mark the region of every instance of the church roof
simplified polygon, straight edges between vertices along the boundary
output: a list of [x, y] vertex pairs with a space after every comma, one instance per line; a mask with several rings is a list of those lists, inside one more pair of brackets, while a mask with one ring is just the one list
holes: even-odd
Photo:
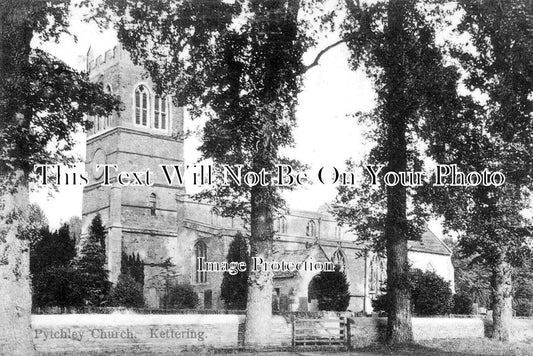
[[445, 243], [441, 240], [426, 226], [426, 229], [422, 236], [420, 240], [412, 241], [413, 240], [408, 241], [408, 245], [409, 251], [423, 252], [427, 253], [431, 253], [445, 255], [451, 255], [452, 252]]

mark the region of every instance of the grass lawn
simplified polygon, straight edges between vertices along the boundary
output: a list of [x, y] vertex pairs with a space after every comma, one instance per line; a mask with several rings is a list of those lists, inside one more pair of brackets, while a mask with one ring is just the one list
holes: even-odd
[[[520, 343], [516, 342], [508, 343], [504, 343], [493, 341], [489, 339], [455, 339], [453, 340], [438, 340], [424, 341], [417, 344], [400, 346], [392, 348], [384, 345], [377, 345], [358, 349], [348, 352], [338, 352], [330, 350], [297, 350], [293, 352], [288, 351], [256, 352], [237, 350], [198, 350], [194, 351], [164, 350], [156, 352], [144, 350], [115, 350], [111, 350], [103, 352], [76, 352], [75, 356], [106, 356], [110, 355], [117, 356], [135, 355], [156, 356], [163, 356], [180, 355], [184, 356], [217, 355], [228, 355], [232, 354], [238, 356], [258, 355], [265, 356], [314, 356], [336, 354], [340, 356], [402, 355], [423, 355], [432, 356], [441, 355], [454, 356], [485, 355], [489, 356], [498, 355], [526, 356], [533, 355], [533, 343]], [[71, 353], [41, 353], [42, 356], [69, 356], [74, 355]]]

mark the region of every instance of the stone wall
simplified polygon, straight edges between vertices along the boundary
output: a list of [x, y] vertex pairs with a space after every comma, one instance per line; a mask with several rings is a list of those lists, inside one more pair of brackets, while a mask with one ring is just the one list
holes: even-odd
[[105, 315], [97, 314], [67, 314], [63, 315], [32, 315], [33, 340], [37, 350], [41, 352], [73, 352], [99, 350], [124, 350], [147, 351], [187, 349], [210, 347], [235, 347], [238, 343], [238, 330], [239, 320], [237, 315], [123, 315], [109, 314]]
[[[32, 315], [32, 322], [34, 342], [39, 352], [67, 352], [93, 350], [141, 350], [152, 351], [178, 350], [196, 348], [237, 348], [243, 345], [244, 315], [195, 314], [169, 315], [104, 314], [65, 314], [61, 315]], [[490, 329], [490, 320], [479, 318], [413, 318], [413, 328], [414, 340], [483, 338]], [[352, 346], [361, 347], [385, 341], [387, 319], [383, 318], [358, 317], [351, 319]], [[289, 316], [274, 316], [272, 322], [271, 347], [291, 347], [292, 328]], [[512, 341], [533, 342], [533, 319], [513, 319], [513, 330], [511, 335]]]

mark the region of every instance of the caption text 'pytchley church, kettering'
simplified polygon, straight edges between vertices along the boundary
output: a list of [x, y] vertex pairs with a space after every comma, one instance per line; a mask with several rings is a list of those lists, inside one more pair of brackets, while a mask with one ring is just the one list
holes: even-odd
[[[174, 105], [170, 97], [157, 95], [153, 90], [151, 81], [142, 75], [143, 69], [133, 64], [125, 50], [118, 46], [95, 58], [90, 49], [87, 60], [87, 69], [92, 80], [102, 83], [106, 91], [120, 96], [125, 109], [108, 117], [93, 118], [94, 126], [87, 138], [86, 163], [90, 184], [84, 187], [83, 202], [83, 234], [87, 233], [92, 218], [99, 213], [107, 230], [106, 252], [110, 279], [115, 283], [120, 273], [122, 253], [139, 255], [144, 264], [144, 293], [148, 307], [158, 307], [169, 283], [190, 283], [200, 297], [200, 308], [221, 309], [225, 306], [219, 296], [223, 273], [197, 272], [197, 257], [205, 257], [206, 261], [225, 261], [229, 246], [236, 233], [245, 229], [240, 219], [217, 216], [211, 205], [188, 199], [184, 187], [167, 185], [162, 179], [154, 181], [153, 186], [125, 187], [115, 183], [111, 186], [101, 186], [102, 170], [95, 170], [96, 164], [117, 164], [120, 170], [131, 171], [147, 170], [160, 171], [159, 165], [183, 164], [184, 158], [183, 126], [184, 108]], [[276, 218], [275, 260], [296, 262], [315, 261], [331, 261], [343, 267], [349, 281], [351, 298], [349, 310], [370, 313], [372, 309], [370, 301], [378, 293], [385, 279], [386, 261], [371, 253], [362, 254], [361, 246], [354, 242], [357, 237], [339, 227], [333, 217], [325, 211], [314, 212], [290, 210], [290, 214]], [[274, 306], [283, 311], [316, 311], [317, 304], [309, 287], [317, 272], [298, 271], [274, 273]], [[409, 257], [413, 267], [425, 270], [433, 270], [453, 285], [453, 267], [451, 263], [451, 250], [428, 229], [420, 241], [409, 241]]]

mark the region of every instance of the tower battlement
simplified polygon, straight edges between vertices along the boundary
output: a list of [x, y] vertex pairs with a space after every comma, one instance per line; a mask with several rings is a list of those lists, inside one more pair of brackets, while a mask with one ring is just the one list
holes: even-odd
[[104, 70], [119, 62], [120, 60], [125, 59], [129, 59], [129, 55], [126, 50], [124, 50], [120, 44], [119, 44], [108, 50], [102, 55], [100, 55], [95, 58], [93, 49], [90, 47], [87, 53], [86, 60], [86, 69], [89, 74], [97, 71]]

